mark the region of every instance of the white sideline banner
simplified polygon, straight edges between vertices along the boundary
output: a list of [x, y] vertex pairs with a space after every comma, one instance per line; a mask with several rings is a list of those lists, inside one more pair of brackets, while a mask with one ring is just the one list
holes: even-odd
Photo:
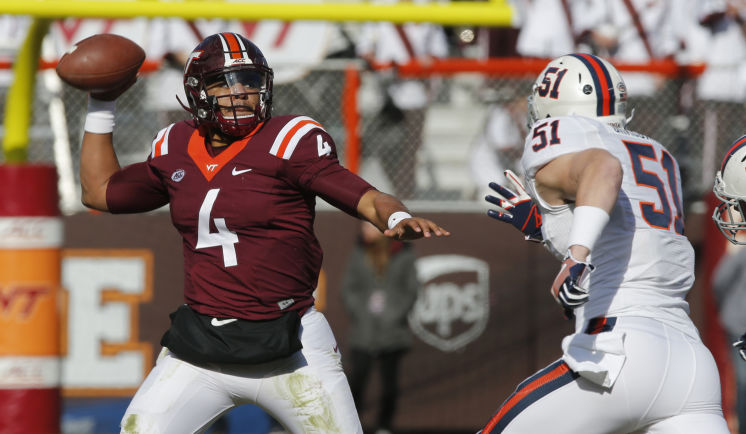
[[58, 248], [62, 246], [64, 235], [64, 229], [62, 219], [58, 217], [0, 217], [0, 249], [33, 249]]
[[0, 359], [0, 389], [30, 389], [55, 388], [60, 386], [61, 372], [61, 365], [59, 357], [53, 356], [22, 357], [18, 356], [2, 356]]

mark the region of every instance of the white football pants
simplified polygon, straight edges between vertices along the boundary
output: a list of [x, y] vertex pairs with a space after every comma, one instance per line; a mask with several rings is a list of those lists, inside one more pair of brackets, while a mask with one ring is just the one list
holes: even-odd
[[485, 434], [508, 433], [599, 434], [603, 433], [670, 434], [729, 434], [728, 428], [721, 409], [721, 392], [718, 372], [713, 357], [698, 337], [693, 337], [659, 321], [640, 317], [618, 317], [614, 328], [614, 332], [624, 332], [624, 351], [626, 359], [617, 379], [611, 388], [603, 387], [577, 374], [561, 359], [524, 381], [493, 416], [481, 432]]
[[201, 368], [179, 359], [164, 347], [155, 366], [136, 393], [121, 422], [121, 433], [153, 434], [168, 433], [179, 434], [204, 432], [218, 417], [236, 406], [252, 403], [262, 407], [292, 433], [363, 433], [345, 374], [342, 369], [341, 356], [334, 336], [323, 314], [311, 307], [301, 318], [300, 337], [303, 348], [290, 357], [262, 364], [242, 366], [212, 364]]

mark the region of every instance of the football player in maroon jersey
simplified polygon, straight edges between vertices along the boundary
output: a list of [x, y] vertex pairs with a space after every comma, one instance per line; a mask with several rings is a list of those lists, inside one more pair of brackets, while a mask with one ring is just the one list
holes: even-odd
[[313, 231], [316, 195], [354, 217], [370, 221], [388, 236], [402, 241], [451, 234], [431, 220], [413, 216], [399, 200], [378, 190], [340, 165], [333, 140], [319, 123], [306, 116], [271, 116], [273, 73], [261, 51], [251, 41], [233, 32], [208, 36], [192, 52], [185, 66], [184, 85], [192, 120], [171, 124], [156, 134], [147, 161], [120, 168], [113, 148], [114, 100], [132, 84], [110, 92], [90, 95], [81, 154], [82, 202], [92, 209], [114, 213], [144, 212], [169, 204], [173, 224], [182, 236], [185, 265], [184, 305], [172, 315], [172, 324], [162, 341], [164, 347], [155, 366], [133, 399], [122, 420], [122, 432], [181, 433], [201, 431], [232, 407], [250, 402], [260, 405], [292, 432], [356, 433], [362, 431], [342, 366], [337, 344], [324, 316], [312, 307], [323, 254]]

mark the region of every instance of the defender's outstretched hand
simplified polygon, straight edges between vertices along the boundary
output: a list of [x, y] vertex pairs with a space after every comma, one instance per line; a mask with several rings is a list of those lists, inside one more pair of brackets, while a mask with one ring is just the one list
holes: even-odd
[[421, 217], [410, 217], [399, 221], [394, 227], [384, 231], [384, 235], [401, 241], [413, 240], [418, 239], [423, 237], [428, 238], [432, 236], [450, 236], [450, 232], [441, 227], [432, 221]]
[[487, 211], [487, 215], [500, 221], [511, 224], [523, 233], [526, 240], [537, 242], [541, 242], [543, 238], [541, 231], [542, 219], [536, 204], [527, 193], [524, 186], [519, 178], [511, 170], [507, 170], [503, 173], [512, 185], [513, 191], [494, 182], [489, 183], [489, 187], [495, 191], [496, 195], [486, 195], [485, 200], [497, 206], [497, 210], [491, 209]]
[[564, 309], [566, 319], [574, 319], [573, 310], [587, 302], [589, 298], [589, 293], [587, 287], [587, 279], [595, 267], [588, 262], [578, 261], [568, 252], [554, 281], [551, 288], [551, 293], [554, 298]]

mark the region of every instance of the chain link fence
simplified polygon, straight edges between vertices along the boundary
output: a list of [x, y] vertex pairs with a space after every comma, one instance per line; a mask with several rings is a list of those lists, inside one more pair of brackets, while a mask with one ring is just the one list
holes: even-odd
[[[358, 93], [361, 174], [380, 189], [394, 193], [413, 205], [436, 210], [481, 209], [487, 180], [499, 180], [504, 167], [520, 172], [518, 165], [526, 132], [525, 102], [535, 75], [503, 77], [466, 73], [417, 80], [429, 90], [430, 102], [424, 109], [394, 110], [387, 103], [385, 82], [392, 80], [392, 73], [361, 70], [361, 86]], [[695, 99], [693, 79], [666, 79], [655, 95], [643, 98], [629, 98], [628, 116], [634, 108], [634, 117], [629, 125], [631, 129], [658, 139], [679, 161], [682, 171], [685, 204], [689, 207], [701, 205], [700, 197], [710, 189], [721, 157], [733, 141], [744, 133], [742, 126], [746, 111], [743, 103], [720, 103]], [[71, 165], [60, 173], [71, 173], [67, 186], [77, 187], [78, 160], [86, 108], [86, 94], [66, 86], [55, 92], [54, 77], [43, 77], [52, 70], [38, 73], [28, 151], [28, 161]], [[114, 133], [117, 153], [123, 165], [144, 160], [149, 152], [152, 139], [157, 131], [171, 123], [189, 117], [178, 105], [172, 92], [162, 91], [160, 73], [144, 74], [136, 85], [121, 97], [117, 105], [117, 124]], [[342, 110], [346, 61], [330, 60], [320, 65], [295, 82], [275, 85], [273, 114], [300, 114], [310, 116], [321, 122], [335, 140], [342, 164], [346, 161], [347, 139]], [[80, 211], [78, 191], [62, 194], [64, 213]], [[66, 120], [66, 125], [53, 127], [51, 120], [56, 109]], [[7, 88], [0, 88], [0, 109], [4, 116]], [[170, 79], [179, 82], [179, 74], [172, 74]], [[55, 99], [63, 105], [51, 104]], [[69, 160], [59, 157], [67, 153]]]

